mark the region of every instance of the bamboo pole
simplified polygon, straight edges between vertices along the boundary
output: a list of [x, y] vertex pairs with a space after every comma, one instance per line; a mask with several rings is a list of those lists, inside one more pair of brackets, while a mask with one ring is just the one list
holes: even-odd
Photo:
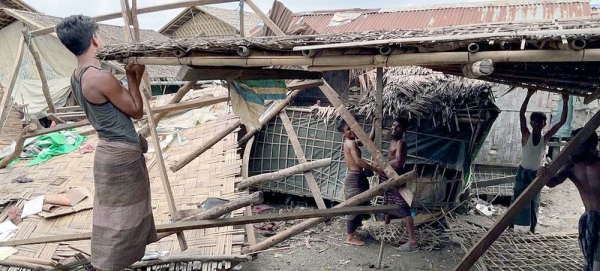
[[[394, 169], [390, 166], [386, 158], [382, 154], [380, 149], [378, 149], [352, 115], [338, 96], [334, 89], [326, 82], [324, 80], [324, 84], [320, 88], [325, 95], [335, 108], [340, 115], [346, 122], [350, 126], [352, 130], [367, 149], [373, 158], [373, 159], [380, 167], [385, 166], [383, 169], [385, 173], [390, 179], [394, 179], [398, 177], [398, 175]], [[413, 195], [409, 188], [403, 185], [399, 191], [402, 196], [409, 205], [412, 205]]]
[[22, 151], [24, 146], [25, 139], [26, 139], [25, 135], [26, 133], [35, 131], [38, 127], [34, 124], [28, 124], [22, 131], [18, 137], [16, 141], [15, 149], [12, 154], [9, 155], [0, 160], [0, 169], [2, 169], [6, 167], [10, 162], [17, 158]]
[[383, 68], [380, 67], [376, 69], [376, 94], [375, 92], [376, 108], [375, 117], [376, 119], [375, 126], [371, 128], [375, 130], [375, 144], [378, 149], [382, 150], [382, 133], [383, 111]]
[[[281, 120], [287, 133], [290, 143], [291, 143], [297, 158], [300, 163], [308, 163], [304, 151], [299, 141], [298, 137], [290, 120], [285, 110], [282, 110], [279, 114]], [[323, 199], [322, 195], [321, 190], [311, 170], [304, 172], [304, 176], [313, 196], [314, 199], [319, 209], [325, 209], [327, 208]], [[251, 145], [248, 147], [251, 148]]]
[[343, 57], [327, 55], [316, 55], [312, 57], [307, 57], [298, 55], [282, 56], [250, 56], [246, 57], [232, 56], [199, 56], [176, 58], [178, 57], [133, 57], [124, 59], [124, 63], [135, 63], [149, 65], [171, 65], [178, 66], [182, 65], [203, 66], [226, 66], [253, 67], [287, 65], [309, 66], [309, 70], [323, 66], [334, 67], [338, 70], [345, 70], [349, 67], [359, 66], [365, 68], [404, 66], [411, 66], [465, 64], [485, 59], [489, 59], [496, 63], [505, 63], [528, 62], [532, 63], [555, 62], [600, 62], [600, 49], [584, 49], [579, 51], [563, 50], [533, 50], [511, 51], [492, 51], [472, 53], [464, 52], [409, 53], [405, 54], [393, 53], [389, 55], [344, 55]]
[[[148, 124], [155, 150], [155, 154], [157, 158], [160, 175], [161, 175], [162, 185], [171, 217], [174, 220], [179, 219], [172, 190], [169, 181], [167, 172], [159, 139], [156, 130], [156, 123], [146, 95], [141, 95], [148, 121]], [[131, 20], [130, 15], [132, 15], [131, 11], [128, 8], [128, 0], [121, 0], [122, 13], [125, 25], [124, 27], [125, 39], [131, 41], [133, 38], [131, 30], [128, 23], [132, 21], [137, 21], [137, 19]], [[183, 251], [187, 249], [187, 243], [183, 232], [178, 232], [177, 237], [180, 248]], [[144, 73], [144, 78], [147, 78], [147, 72]], [[139, 26], [134, 25], [134, 29]], [[150, 87], [149, 83], [147, 86]]]
[[292, 176], [296, 174], [307, 172], [311, 170], [331, 165], [331, 158], [327, 158], [325, 159], [321, 159], [309, 162], [302, 163], [291, 167], [274, 172], [262, 174], [250, 177], [238, 183], [238, 189], [244, 189], [254, 185], [266, 182], [274, 181], [286, 178]]
[[[367, 201], [378, 195], [380, 195], [387, 189], [391, 189], [399, 186], [417, 178], [419, 176], [413, 171], [410, 172], [384, 182], [337, 205], [331, 209], [323, 210], [326, 211], [341, 208], [355, 206]], [[264, 250], [307, 230], [327, 220], [324, 218], [311, 218], [293, 226], [271, 237], [245, 249], [241, 252], [248, 254]]]
[[255, 204], [259, 204], [263, 202], [263, 195], [260, 191], [251, 194], [247, 196], [241, 197], [224, 204], [208, 210], [193, 210], [194, 212], [193, 214], [187, 213], [185, 218], [184, 218], [177, 222], [184, 222], [192, 220], [204, 220], [217, 219], [223, 215], [247, 206]]
[[42, 86], [42, 91], [48, 106], [49, 111], [52, 113], [56, 113], [56, 109], [52, 100], [44, 68], [39, 54], [32, 39], [29, 38], [29, 33], [25, 28], [22, 31], [23, 36], [31, 55], [33, 56], [38, 73], [39, 74]]
[[[397, 209], [398, 205], [380, 205], [378, 206], [361, 206], [332, 208], [332, 209], [302, 211], [286, 213], [276, 213], [261, 215], [233, 217], [229, 218], [196, 221], [182, 222], [158, 225], [156, 227], [158, 233], [164, 233], [221, 227], [242, 225], [255, 223], [292, 220], [319, 217], [330, 217], [341, 216], [351, 214], [368, 214], [386, 212], [392, 211]], [[27, 245], [47, 243], [56, 243], [73, 241], [88, 240], [91, 238], [91, 232], [74, 234], [64, 234], [34, 238], [24, 239], [16, 239], [0, 242], [0, 247]]]
[[[169, 168], [174, 172], [176, 172], [204, 153], [221, 140], [232, 132], [239, 128], [242, 125], [240, 119], [234, 123], [230, 125], [216, 135], [182, 160], [175, 163]], [[297, 95], [305, 88], [314, 86], [323, 83], [319, 80], [312, 80], [292, 85], [288, 85], [288, 88], [294, 89], [286, 98], [286, 99], [278, 104], [261, 119], [260, 123], [263, 125], [275, 116], [280, 111]], [[259, 129], [253, 128], [248, 133], [248, 134], [238, 141], [238, 145], [241, 145], [258, 132]]]
[[271, 19], [256, 6], [252, 0], [245, 0], [246, 4], [258, 15], [261, 19], [273, 32], [277, 36], [286, 36], [286, 35]]
[[510, 206], [504, 214], [472, 248], [469, 251], [455, 268], [454, 271], [468, 271], [511, 223], [514, 216], [545, 186], [549, 180], [562, 166], [568, 162], [572, 153], [595, 132], [600, 123], [600, 110], [591, 118], [583, 128], [567, 145], [550, 164], [548, 167], [548, 174], [542, 177], [536, 177], [532, 182]]
[[2, 99], [0, 106], [0, 134], [6, 122], [7, 117], [9, 112], [12, 105], [12, 96], [21, 67], [24, 54], [25, 41], [24, 37], [20, 36], [15, 61], [15, 62], [12, 68], [12, 75], [11, 73], [9, 84], [4, 93]]
[[239, 0], [239, 13], [240, 19], [239, 17], [240, 23], [239, 25], [240, 37], [245, 37], [245, 24], [244, 4], [244, 0]]

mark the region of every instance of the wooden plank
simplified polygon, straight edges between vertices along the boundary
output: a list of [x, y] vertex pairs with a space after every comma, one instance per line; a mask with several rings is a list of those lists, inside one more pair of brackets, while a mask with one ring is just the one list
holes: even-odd
[[13, 103], [12, 96], [13, 91], [16, 84], [24, 55], [25, 41], [24, 37], [20, 37], [16, 55], [15, 62], [12, 67], [12, 75], [11, 73], [9, 84], [4, 93], [2, 99], [0, 106], [0, 133], [6, 122], [6, 119]]
[[252, 0], [245, 0], [246, 3], [261, 19], [276, 35], [277, 36], [286, 36], [286, 35], [273, 21], [254, 4]]
[[274, 181], [286, 178], [292, 176], [296, 174], [303, 173], [314, 169], [323, 167], [331, 165], [331, 158], [326, 158], [308, 162], [306, 162], [277, 171], [269, 173], [266, 173], [250, 177], [238, 183], [237, 188], [242, 189], [248, 188], [251, 186], [265, 182]]
[[454, 270], [457, 271], [468, 271], [511, 223], [514, 216], [522, 210], [522, 207], [529, 203], [534, 197], [548, 182], [551, 176], [555, 175], [558, 170], [569, 161], [571, 155], [597, 128], [600, 124], [600, 111], [593, 116], [583, 128], [568, 144], [557, 156], [548, 167], [548, 174], [541, 178], [536, 178], [521, 194], [510, 206], [504, 214], [480, 240], [468, 252]]
[[[249, 245], [255, 245], [257, 242], [256, 236], [253, 224], [246, 224], [245, 227], [246, 234]], [[251, 206], [247, 206], [244, 211], [244, 216], [246, 217], [250, 217], [253, 215], [252, 212], [252, 208]]]
[[300, 70], [280, 69], [275, 69], [224, 67], [209, 67], [187, 66], [182, 66], [175, 79], [182, 81], [201, 80], [250, 80], [273, 79], [319, 79], [322, 77], [322, 73], [318, 72], [312, 72]]
[[223, 102], [229, 101], [229, 96], [217, 96], [219, 97], [214, 97], [199, 99], [173, 104], [169, 104], [162, 106], [152, 108], [152, 112], [157, 113], [166, 113], [176, 111], [196, 108], [200, 108], [206, 106]]
[[62, 119], [58, 116], [53, 113], [49, 113], [46, 117], [50, 120], [55, 122], [57, 124], [62, 124], [66, 123], [66, 121]]
[[[179, 219], [172, 190], [170, 185], [161, 147], [159, 138], [156, 129], [156, 124], [147, 96], [141, 94], [143, 105], [145, 109], [148, 122], [148, 126], [151, 134], [157, 159], [159, 172], [161, 176], [161, 182], [164, 192], [171, 217], [174, 220]], [[129, 23], [131, 21], [129, 15], [132, 13], [128, 9], [128, 0], [121, 0], [122, 13], [124, 21], [125, 36], [125, 40], [132, 41], [133, 38]], [[183, 232], [178, 232], [177, 237], [180, 249], [183, 251], [188, 248], [186, 240]], [[147, 72], [144, 72], [143, 78], [148, 79]], [[150, 83], [145, 85], [150, 89]]]
[[[156, 227], [158, 233], [173, 232], [188, 230], [202, 229], [241, 225], [273, 221], [284, 221], [320, 217], [331, 217], [342, 216], [350, 214], [364, 214], [381, 213], [395, 210], [398, 205], [381, 205], [377, 206], [361, 206], [303, 211], [284, 213], [276, 213], [260, 215], [234, 217], [230, 218], [184, 222], [158, 225]], [[91, 238], [91, 231], [85, 233], [58, 235], [35, 238], [15, 240], [0, 242], [0, 246], [15, 246], [36, 244], [88, 240]]]
[[[391, 179], [398, 178], [398, 175], [394, 169], [390, 166], [388, 161], [382, 154], [380, 149], [378, 149], [355, 119], [338, 96], [334, 89], [324, 80], [324, 84], [320, 88], [325, 95], [348, 125], [350, 126], [352, 130], [367, 149], [373, 158], [373, 159], [380, 167], [385, 165], [384, 170], [385, 174]], [[408, 186], [402, 186], [399, 192], [408, 204], [411, 205], [414, 197]]]
[[75, 111], [78, 112], [83, 112], [83, 109], [79, 106], [66, 106], [68, 107], [64, 107], [56, 108], [56, 112], [59, 113], [63, 113]]
[[[284, 110], [279, 113], [280, 119], [281, 119], [295, 153], [300, 163], [308, 163], [304, 151], [298, 139], [297, 135], [289, 118], [285, 110]], [[317, 183], [312, 171], [306, 171], [304, 175], [310, 190], [317, 205], [319, 209], [325, 209], [327, 208], [323, 199], [320, 187]]]
[[53, 113], [56, 113], [56, 109], [53, 103], [48, 84], [47, 79], [43, 65], [39, 54], [37, 49], [35, 48], [36, 46], [35, 42], [31, 39], [29, 39], [28, 31], [25, 29], [23, 29], [22, 32], [25, 41], [28, 45], [27, 47], [29, 50], [31, 55], [33, 56], [38, 73], [39, 74], [42, 86], [42, 91], [48, 106], [48, 110]]

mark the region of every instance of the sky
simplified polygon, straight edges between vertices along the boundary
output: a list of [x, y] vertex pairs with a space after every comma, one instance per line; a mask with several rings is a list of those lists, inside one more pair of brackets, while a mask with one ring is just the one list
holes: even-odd
[[[279, 0], [286, 6], [294, 12], [317, 10], [354, 8], [380, 8], [403, 7], [474, 2], [482, 2], [482, 0], [384, 0], [377, 1], [358, 0]], [[25, 0], [23, 1], [40, 11], [48, 15], [63, 17], [75, 14], [82, 14], [92, 16], [120, 11], [120, 0]], [[181, 9], [139, 15], [140, 28], [158, 30], [165, 25], [173, 18], [183, 10]], [[138, 7], [152, 6], [172, 2], [180, 0], [138, 0]], [[273, 0], [254, 0], [254, 2], [263, 12], [267, 13], [273, 3]], [[214, 6], [232, 9], [237, 9], [239, 6], [239, 2], [235, 3], [222, 4]], [[117, 19], [103, 22], [104, 23], [122, 25], [123, 23], [122, 19]], [[592, 0], [591, 4], [600, 4], [600, 0]], [[244, 9], [249, 10], [247, 6]]]

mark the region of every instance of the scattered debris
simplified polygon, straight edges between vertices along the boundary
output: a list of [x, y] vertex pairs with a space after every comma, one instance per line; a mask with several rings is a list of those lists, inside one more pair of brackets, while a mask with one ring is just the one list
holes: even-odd
[[81, 147], [80, 146], [79, 152], [80, 154], [84, 154], [93, 152], [95, 149], [95, 148], [92, 144], [88, 143], [87, 144]]
[[21, 176], [20, 176], [12, 180], [11, 183], [29, 183], [35, 181], [31, 178], [29, 178], [23, 175]]
[[21, 218], [24, 218], [30, 215], [37, 214], [43, 211], [44, 200], [45, 196], [39, 196], [27, 202], [24, 206], [21, 216]]
[[269, 210], [274, 209], [270, 206], [265, 204], [260, 204], [262, 205], [257, 205], [252, 207], [252, 213], [257, 214], [259, 214], [267, 210]]

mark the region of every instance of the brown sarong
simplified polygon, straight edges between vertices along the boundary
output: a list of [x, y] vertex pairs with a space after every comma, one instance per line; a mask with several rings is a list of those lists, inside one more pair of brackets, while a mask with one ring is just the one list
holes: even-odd
[[93, 223], [91, 245], [91, 263], [97, 269], [110, 271], [115, 270], [121, 270], [142, 259], [147, 244], [157, 241], [157, 236], [151, 206], [149, 176], [140, 144], [117, 141], [108, 141], [101, 139], [97, 146], [94, 163], [94, 182], [95, 192], [93, 206]]
[[[345, 189], [345, 199], [347, 200], [369, 189], [369, 184], [368, 180], [364, 171], [354, 171], [348, 170], [345, 177], [344, 181]], [[367, 219], [370, 215], [346, 215], [346, 221], [347, 233], [350, 234], [355, 232], [361, 225], [363, 219]], [[372, 204], [368, 201], [358, 204], [361, 206], [369, 206]]]

